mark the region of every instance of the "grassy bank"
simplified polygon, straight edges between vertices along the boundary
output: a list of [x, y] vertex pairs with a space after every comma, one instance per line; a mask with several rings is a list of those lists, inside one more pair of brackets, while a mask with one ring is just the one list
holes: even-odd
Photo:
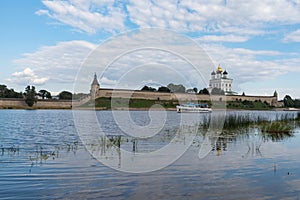
[[142, 108], [159, 107], [159, 105], [165, 108], [176, 108], [176, 105], [178, 105], [178, 101], [163, 101], [141, 99], [137, 99], [117, 98], [112, 98], [114, 99], [101, 97], [101, 98], [96, 99], [95, 102], [91, 101], [81, 106], [81, 107], [86, 108], [91, 107], [107, 109], [129, 108], [138, 108], [136, 109]]
[[[92, 107], [105, 109], [120, 108], [148, 108], [159, 105], [165, 108], [171, 108], [175, 109], [179, 102], [175, 100], [155, 100], [139, 99], [117, 98], [110, 98], [102, 97], [95, 100], [96, 101], [91, 101], [81, 106], [81, 107], [85, 108]], [[270, 110], [274, 108], [275, 107], [270, 106], [268, 103], [259, 101], [234, 101], [232, 102], [227, 102], [225, 107], [224, 102], [213, 102], [213, 107], [213, 108], [217, 109], [220, 108], [225, 109], [223, 108], [232, 109], [255, 110]], [[211, 106], [212, 102], [208, 101], [186, 101], [185, 103], [189, 102], [196, 103], [206, 103]]]
[[267, 102], [255, 101], [249, 101], [246, 100], [242, 101], [235, 101], [227, 102], [227, 108], [230, 109], [237, 109], [254, 110], [270, 110], [274, 108], [275, 107], [270, 106]]

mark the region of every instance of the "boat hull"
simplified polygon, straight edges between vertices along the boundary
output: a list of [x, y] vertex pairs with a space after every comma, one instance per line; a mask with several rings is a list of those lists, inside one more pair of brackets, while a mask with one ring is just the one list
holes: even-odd
[[180, 106], [176, 106], [176, 109], [178, 113], [188, 112], [189, 113], [207, 113], [212, 112], [212, 109], [210, 108], [193, 107]]

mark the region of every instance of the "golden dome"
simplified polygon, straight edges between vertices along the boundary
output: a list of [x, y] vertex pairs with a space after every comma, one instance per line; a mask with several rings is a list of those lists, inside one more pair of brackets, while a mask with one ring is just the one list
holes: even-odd
[[222, 73], [223, 70], [222, 69], [220, 65], [219, 65], [217, 69], [217, 72]]

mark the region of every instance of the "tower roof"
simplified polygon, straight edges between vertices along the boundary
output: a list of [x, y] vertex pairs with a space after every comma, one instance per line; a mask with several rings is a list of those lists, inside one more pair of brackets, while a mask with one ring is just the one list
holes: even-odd
[[228, 73], [226, 70], [222, 73], [225, 75], [229, 74]]
[[223, 70], [220, 65], [219, 65], [217, 69], [217, 73], [222, 73]]
[[212, 71], [211, 75], [215, 75], [216, 74], [215, 71]]
[[99, 82], [98, 82], [96, 73], [95, 72], [93, 81], [91, 85], [98, 85], [99, 87]]

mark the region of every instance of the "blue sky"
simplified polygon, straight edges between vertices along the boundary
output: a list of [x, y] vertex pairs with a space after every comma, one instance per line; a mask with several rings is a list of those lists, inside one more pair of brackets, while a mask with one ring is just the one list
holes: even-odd
[[[276, 89], [282, 99], [286, 93], [295, 98], [300, 98], [299, 78], [300, 70], [300, 0], [257, 0], [247, 1], [213, 0], [158, 1], [156, 0], [148, 1], [128, 0], [124, 1], [102, 0], [28, 1], [5, 0], [0, 2], [0, 43], [0, 84], [4, 84], [18, 91], [23, 91], [27, 84], [34, 85], [39, 89], [46, 89], [54, 93], [64, 90], [72, 91], [77, 72], [86, 58], [102, 42], [115, 37], [119, 34], [133, 29], [156, 28], [171, 30], [190, 38], [195, 41], [205, 50], [212, 61], [211, 69], [216, 68], [219, 64], [229, 72], [229, 76], [234, 79], [234, 90], [240, 93], [244, 92], [250, 95], [272, 95]], [[103, 87], [112, 87], [118, 77], [107, 74], [101, 78], [100, 83]], [[93, 75], [92, 72], [86, 79], [87, 91]], [[124, 66], [121, 64], [114, 69], [121, 71]], [[204, 88], [205, 84], [195, 85], [199, 88]], [[138, 75], [141, 82], [141, 75], [139, 71]]]

